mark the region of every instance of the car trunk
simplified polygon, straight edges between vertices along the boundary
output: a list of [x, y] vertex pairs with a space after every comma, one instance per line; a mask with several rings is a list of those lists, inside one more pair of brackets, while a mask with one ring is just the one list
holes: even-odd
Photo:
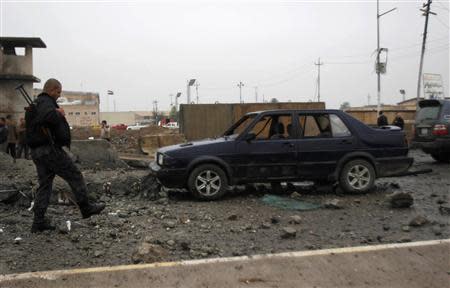
[[436, 100], [424, 100], [419, 103], [420, 108], [416, 116], [415, 124], [415, 141], [432, 141], [437, 137], [433, 133], [433, 129], [436, 124], [439, 124], [440, 115], [442, 106], [440, 102]]

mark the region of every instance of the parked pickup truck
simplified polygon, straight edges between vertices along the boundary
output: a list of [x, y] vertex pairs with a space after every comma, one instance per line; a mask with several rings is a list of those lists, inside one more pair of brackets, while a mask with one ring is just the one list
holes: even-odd
[[307, 180], [321, 182], [338, 183], [344, 191], [352, 193], [366, 192], [372, 188], [376, 178], [404, 173], [411, 166], [413, 159], [408, 156], [408, 147], [404, 132], [398, 129], [381, 129], [371, 128], [341, 110], [274, 110], [246, 114], [220, 137], [165, 147], [158, 150], [156, 154], [156, 161], [150, 164], [150, 168], [164, 187], [188, 188], [193, 195], [200, 199], [209, 200], [218, 199], [226, 193], [229, 185], [252, 183], [270, 183], [277, 186], [281, 182]]

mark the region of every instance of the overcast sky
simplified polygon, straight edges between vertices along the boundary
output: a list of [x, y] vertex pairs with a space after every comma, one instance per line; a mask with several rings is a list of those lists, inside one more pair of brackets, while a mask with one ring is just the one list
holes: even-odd
[[[0, 36], [27, 37], [40, 37], [47, 45], [47, 49], [34, 49], [34, 74], [43, 81], [51, 76], [60, 79], [65, 90], [90, 91], [101, 93], [101, 110], [106, 110], [106, 90], [113, 90], [118, 111], [151, 109], [153, 100], [157, 100], [161, 109], [169, 109], [171, 94], [182, 92], [181, 102], [186, 104], [186, 80], [193, 78], [198, 79], [200, 103], [239, 102], [239, 80], [244, 83], [242, 94], [245, 102], [255, 102], [255, 86], [258, 86], [259, 100], [275, 98], [281, 101], [308, 101], [317, 99], [317, 67], [313, 64], [321, 56], [321, 99], [326, 102], [327, 108], [337, 108], [346, 100], [353, 106], [366, 105], [370, 94], [372, 104], [376, 104], [376, 76], [374, 69], [376, 42], [376, 1], [215, 1], [183, 0], [147, 1], [16, 1], [0, 0]], [[397, 6], [397, 10], [381, 17], [381, 47], [389, 48], [387, 74], [382, 76], [382, 103], [395, 103], [403, 100], [398, 90], [405, 89], [408, 98], [416, 96], [417, 82], [421, 43], [425, 17], [418, 11], [423, 1], [380, 1], [380, 13]], [[449, 97], [449, 1], [434, 0], [431, 9], [439, 15], [430, 17], [427, 51], [425, 57], [424, 72], [441, 74], [444, 80], [445, 95]], [[113, 110], [112, 97], [108, 109]], [[196, 93], [193, 88], [192, 95], [194, 101]]]

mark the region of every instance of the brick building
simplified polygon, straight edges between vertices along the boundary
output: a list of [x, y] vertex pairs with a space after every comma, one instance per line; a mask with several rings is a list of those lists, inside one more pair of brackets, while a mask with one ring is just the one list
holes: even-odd
[[[65, 111], [67, 119], [70, 125], [74, 127], [87, 126], [92, 126], [99, 125], [100, 120], [99, 116], [99, 94], [91, 92], [67, 91], [62, 91], [61, 97], [58, 99], [58, 103]], [[34, 89], [34, 95], [36, 96], [43, 91], [40, 89]]]

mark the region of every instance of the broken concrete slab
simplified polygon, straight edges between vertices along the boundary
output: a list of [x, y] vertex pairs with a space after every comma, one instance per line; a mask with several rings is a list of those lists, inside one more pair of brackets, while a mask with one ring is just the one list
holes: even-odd
[[96, 139], [94, 140], [78, 140], [72, 141], [70, 152], [74, 155], [77, 163], [86, 168], [104, 167], [111, 168], [124, 168], [129, 167], [124, 161], [120, 160], [119, 156], [115, 148], [108, 141], [101, 139]]

